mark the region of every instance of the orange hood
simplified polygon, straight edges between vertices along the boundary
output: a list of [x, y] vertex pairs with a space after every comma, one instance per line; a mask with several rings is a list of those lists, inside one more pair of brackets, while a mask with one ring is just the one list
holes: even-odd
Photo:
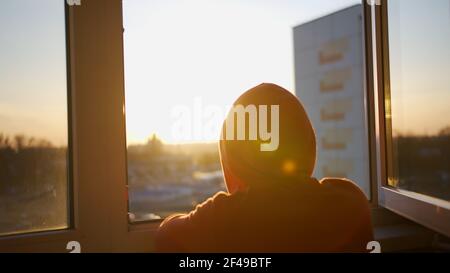
[[[254, 187], [267, 186], [272, 186], [283, 181], [297, 181], [301, 184], [302, 178], [311, 177], [314, 169], [316, 158], [316, 143], [314, 130], [303, 106], [293, 94], [281, 87], [273, 84], [262, 84], [249, 90], [236, 100], [233, 106], [256, 106], [257, 110], [262, 106], [266, 106], [270, 109], [274, 109], [273, 106], [279, 106], [278, 132], [275, 131], [276, 127], [271, 124], [271, 110], [267, 111], [267, 127], [272, 134], [272, 138], [278, 137], [278, 144], [277, 149], [270, 151], [262, 151], [261, 145], [270, 141], [261, 139], [259, 122], [257, 128], [258, 133], [256, 141], [249, 139], [249, 118], [245, 122], [246, 140], [237, 140], [236, 134], [233, 140], [227, 140], [227, 122], [225, 121], [222, 128], [222, 137], [220, 141], [220, 150], [221, 162], [227, 186], [229, 192], [232, 193]], [[235, 112], [230, 111], [226, 120], [233, 118], [236, 122]], [[261, 117], [258, 113], [258, 122]]]

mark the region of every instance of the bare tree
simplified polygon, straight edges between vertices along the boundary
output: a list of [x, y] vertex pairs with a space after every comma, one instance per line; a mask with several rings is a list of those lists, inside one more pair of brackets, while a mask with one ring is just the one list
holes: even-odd
[[439, 132], [439, 136], [450, 136], [450, 126], [448, 126], [444, 128]]

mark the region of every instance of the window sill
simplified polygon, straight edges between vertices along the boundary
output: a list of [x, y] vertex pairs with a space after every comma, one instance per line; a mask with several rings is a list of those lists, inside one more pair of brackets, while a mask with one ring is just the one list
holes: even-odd
[[372, 211], [372, 219], [374, 227], [374, 236], [376, 241], [380, 242], [383, 253], [401, 252], [426, 251], [431, 251], [436, 233], [426, 228], [404, 218], [386, 209], [378, 208], [374, 208]]

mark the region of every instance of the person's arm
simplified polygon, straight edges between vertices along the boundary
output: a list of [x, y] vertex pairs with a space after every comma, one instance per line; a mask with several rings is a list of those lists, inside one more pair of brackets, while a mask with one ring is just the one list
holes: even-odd
[[165, 253], [177, 253], [190, 252], [194, 251], [195, 247], [202, 247], [203, 241], [209, 235], [204, 232], [205, 231], [211, 230], [207, 227], [212, 225], [217, 205], [226, 198], [228, 194], [221, 192], [196, 207], [193, 211], [188, 214], [180, 214], [171, 216], [162, 222], [157, 232], [155, 242], [155, 248], [156, 252]]
[[186, 223], [188, 215], [184, 214], [178, 214], [165, 219], [161, 224], [156, 234], [155, 243], [155, 251], [159, 253], [181, 253], [186, 251], [183, 246], [183, 240], [182, 235], [183, 231], [188, 223]]

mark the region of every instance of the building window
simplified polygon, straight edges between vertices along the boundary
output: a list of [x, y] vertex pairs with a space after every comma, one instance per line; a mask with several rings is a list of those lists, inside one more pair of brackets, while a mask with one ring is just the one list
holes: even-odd
[[8, 235], [41, 231], [67, 229], [70, 225], [69, 187], [68, 134], [68, 111], [65, 16], [64, 1], [44, 0], [39, 1], [29, 0], [2, 0], [0, 12], [0, 188], [0, 235]]

